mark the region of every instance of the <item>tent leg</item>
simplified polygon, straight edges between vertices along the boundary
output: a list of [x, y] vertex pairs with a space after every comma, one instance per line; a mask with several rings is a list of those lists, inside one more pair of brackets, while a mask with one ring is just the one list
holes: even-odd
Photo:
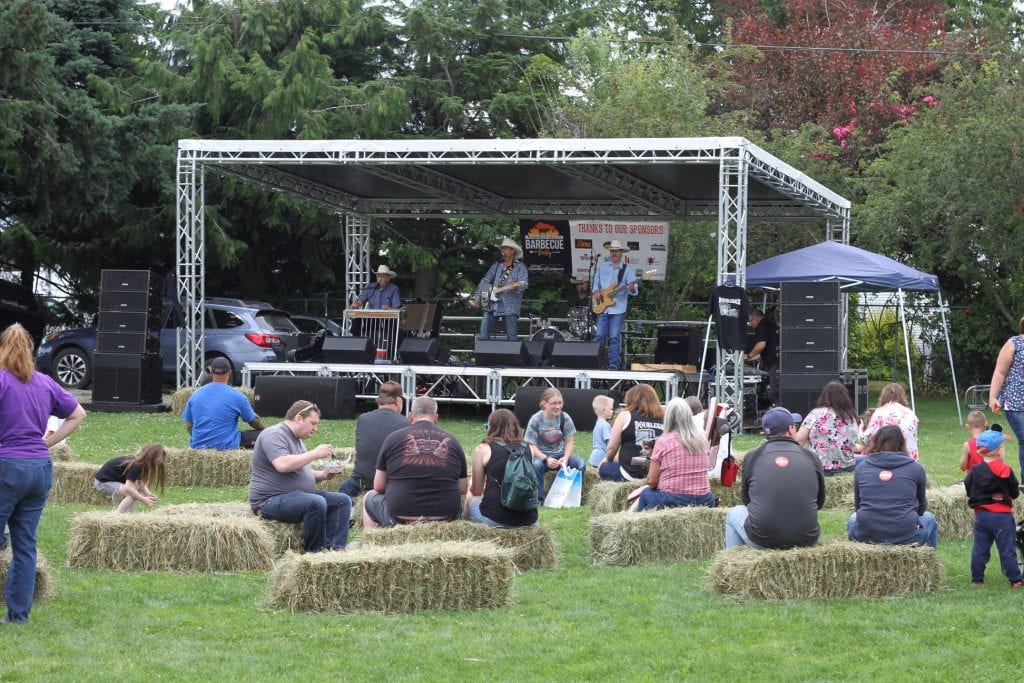
[[913, 373], [911, 365], [910, 344], [910, 339], [906, 319], [904, 304], [904, 293], [901, 288], [898, 292], [898, 298], [899, 314], [902, 325], [904, 338], [905, 356], [907, 366], [908, 380], [908, 384], [910, 392], [911, 408], [916, 414], [916, 409], [913, 379]]
[[950, 369], [954, 392], [954, 396], [957, 408], [958, 420], [960, 423], [964, 423], [961, 407], [954, 364], [952, 356], [948, 322], [945, 313], [945, 306], [941, 292], [939, 290], [938, 297], [939, 307], [943, 328], [947, 352], [947, 356], [950, 364]]
[[700, 359], [698, 381], [697, 393], [696, 395], [699, 401], [701, 395], [703, 380], [703, 376], [705, 369], [705, 361], [709, 344], [710, 332], [713, 316], [709, 316], [705, 335], [702, 354]]

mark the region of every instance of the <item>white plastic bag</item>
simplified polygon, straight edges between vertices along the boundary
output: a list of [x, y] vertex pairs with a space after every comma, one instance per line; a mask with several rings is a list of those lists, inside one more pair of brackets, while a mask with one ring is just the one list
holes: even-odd
[[544, 506], [552, 508], [569, 507], [577, 507], [581, 506], [583, 472], [572, 468], [563, 467], [558, 473], [549, 490], [544, 502]]

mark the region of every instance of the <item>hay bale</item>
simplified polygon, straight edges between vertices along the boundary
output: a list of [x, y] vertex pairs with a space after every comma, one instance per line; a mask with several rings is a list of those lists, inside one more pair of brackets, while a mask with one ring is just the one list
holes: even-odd
[[592, 489], [587, 503], [591, 515], [606, 514], [625, 511], [630, 504], [627, 498], [630, 493], [643, 486], [644, 482], [627, 482], [599, 481]]
[[72, 568], [90, 568], [135, 571], [224, 572], [233, 571], [266, 571], [273, 567], [273, 542], [264, 525], [254, 518], [246, 519], [228, 516], [219, 518], [184, 515], [124, 514], [113, 512], [88, 512], [73, 517], [68, 548], [68, 566]]
[[708, 559], [724, 546], [724, 525], [727, 508], [678, 507], [642, 512], [621, 512], [591, 517], [590, 525], [591, 560], [596, 564], [629, 565], [686, 560]]
[[825, 477], [825, 503], [822, 509], [840, 509], [844, 508], [853, 511], [853, 472], [841, 474]]
[[288, 551], [302, 552], [304, 548], [304, 538], [301, 523], [291, 523], [266, 520], [254, 516], [248, 502], [230, 502], [228, 503], [192, 503], [164, 506], [154, 509], [151, 514], [158, 515], [204, 517], [213, 519], [228, 518], [238, 518], [246, 520], [256, 520], [271, 537], [275, 557], [283, 556]]
[[355, 456], [355, 447], [334, 447], [333, 452], [334, 458], [339, 460], [346, 461], [350, 460], [354, 462]]
[[277, 564], [270, 578], [267, 599], [271, 605], [295, 611], [331, 612], [369, 611], [386, 612], [405, 612], [421, 610], [461, 610], [499, 607], [509, 603], [513, 577], [515, 573], [511, 551], [487, 542], [459, 542], [419, 543], [390, 546], [369, 546], [341, 553], [289, 554]]
[[64, 442], [56, 444], [52, 447], [49, 450], [51, 460], [55, 462], [72, 462], [76, 460], [76, 457], [67, 443]]
[[511, 550], [513, 563], [519, 571], [556, 568], [558, 559], [551, 530], [545, 525], [515, 528], [500, 528], [463, 520], [448, 523], [429, 523], [402, 525], [391, 528], [377, 528], [364, 530], [361, 537], [364, 546], [381, 546], [408, 543], [430, 543], [448, 541], [471, 541], [490, 542], [499, 547]]
[[[954, 539], [973, 539], [974, 512], [967, 504], [967, 498], [965, 488], [958, 483], [947, 487], [928, 488], [927, 492], [928, 508], [935, 516], [941, 538]], [[1024, 496], [1013, 501], [1014, 518], [1019, 519], [1024, 516]]]
[[[171, 394], [169, 401], [171, 411], [179, 417], [183, 414], [184, 409], [187, 404], [190, 397], [199, 387], [184, 387]], [[248, 387], [239, 386], [232, 388], [244, 394], [255, 411], [255, 399], [253, 390]]]
[[[583, 484], [581, 495], [581, 505], [588, 505], [590, 495], [596, 485], [602, 481], [596, 469], [588, 466], [584, 471]], [[545, 475], [545, 492], [549, 490], [552, 483], [557, 475], [558, 470], [550, 470]], [[637, 486], [642, 485], [638, 482]]]
[[[55, 594], [55, 583], [50, 565], [41, 551], [37, 551], [34, 595], [33, 602], [43, 602], [53, 598]], [[7, 574], [12, 557], [12, 552], [9, 547], [0, 553], [0, 586], [6, 585]], [[0, 590], [0, 603], [3, 603], [3, 590]]]
[[76, 462], [53, 462], [54, 481], [48, 500], [53, 503], [69, 503], [99, 505], [112, 505], [112, 500], [95, 489], [94, 482], [95, 476], [100, 466], [92, 463]]
[[248, 486], [251, 478], [251, 465], [252, 451], [243, 449], [227, 450], [176, 448], [167, 447], [166, 451], [165, 464], [167, 485], [180, 486], [198, 486], [213, 487]]
[[938, 591], [942, 588], [944, 572], [936, 552], [930, 547], [914, 547], [899, 545], [876, 545], [846, 541], [830, 541], [812, 547], [787, 550], [757, 550], [745, 546], [724, 550], [716, 555], [707, 575], [706, 586], [711, 592], [733, 595], [743, 599], [781, 600], [862, 597], [879, 597]]
[[731, 487], [727, 487], [723, 486], [719, 478], [710, 476], [709, 481], [711, 491], [719, 501], [718, 506], [726, 508], [741, 504], [741, 494], [742, 482], [739, 476]]

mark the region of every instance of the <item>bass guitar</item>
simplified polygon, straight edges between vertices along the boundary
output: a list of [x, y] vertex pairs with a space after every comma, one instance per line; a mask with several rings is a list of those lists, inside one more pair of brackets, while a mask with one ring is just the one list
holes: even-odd
[[[599, 315], [614, 304], [614, 300], [616, 296], [626, 290], [632, 283], [624, 283], [620, 285], [614, 284], [602, 289], [594, 291], [592, 295], [592, 309], [595, 315]], [[641, 280], [652, 280], [657, 274], [658, 270], [648, 270], [643, 273]]]

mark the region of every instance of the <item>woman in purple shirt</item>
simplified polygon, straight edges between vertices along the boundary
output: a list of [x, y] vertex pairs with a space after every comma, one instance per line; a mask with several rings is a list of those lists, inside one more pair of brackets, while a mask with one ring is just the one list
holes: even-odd
[[[32, 339], [22, 325], [14, 324], [5, 329], [0, 337], [0, 528], [9, 525], [12, 554], [4, 594], [7, 611], [0, 623], [14, 623], [27, 621], [33, 597], [35, 581], [37, 528], [54, 477], [48, 447], [68, 437], [87, 415], [75, 398], [48, 376], [35, 371]], [[44, 439], [49, 415], [66, 420], [59, 428]]]

